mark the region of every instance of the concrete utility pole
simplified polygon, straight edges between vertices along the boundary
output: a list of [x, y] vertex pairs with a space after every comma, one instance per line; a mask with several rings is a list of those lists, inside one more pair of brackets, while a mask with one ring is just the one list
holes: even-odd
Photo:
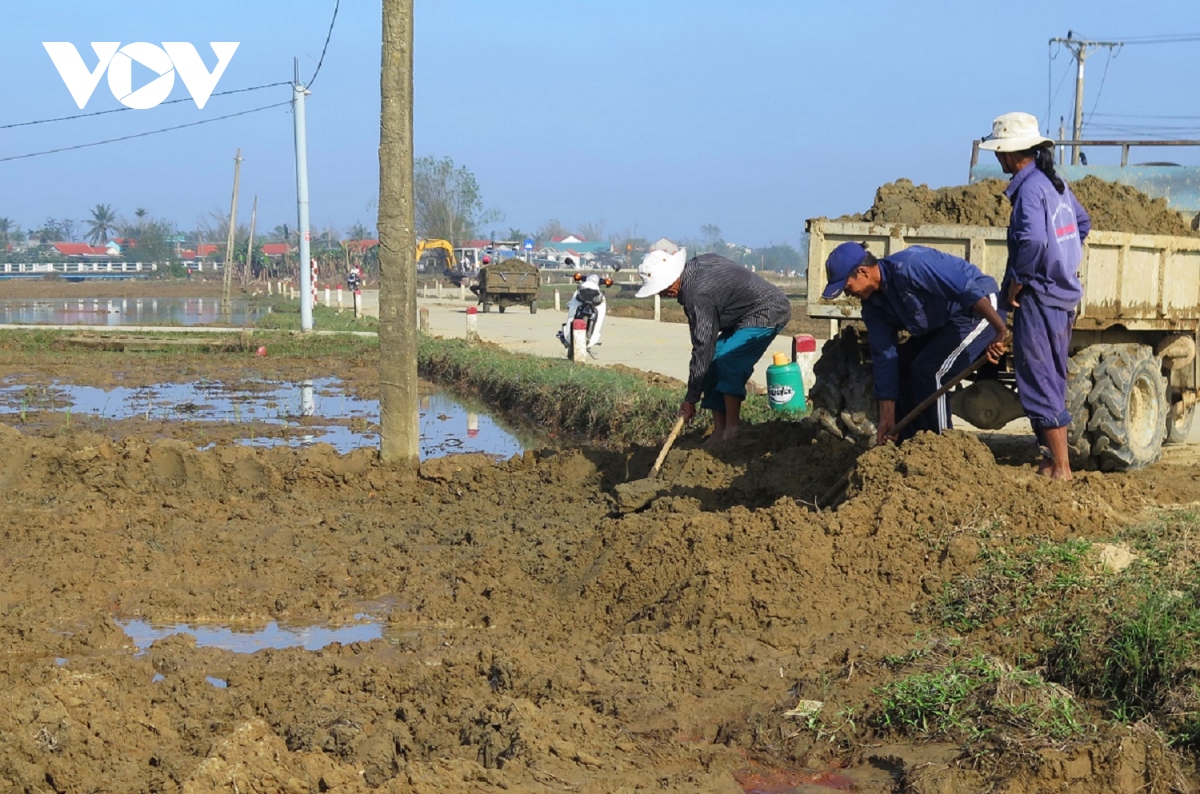
[[379, 304], [381, 450], [383, 462], [414, 468], [419, 464], [419, 435], [417, 363], [418, 328], [417, 321], [413, 164], [413, 0], [384, 0], [382, 32], [380, 163], [378, 217], [381, 281]]
[[[1084, 67], [1089, 48], [1096, 48], [1107, 47], [1111, 49], [1124, 46], [1124, 42], [1115, 42], [1095, 41], [1075, 38], [1072, 31], [1068, 31], [1067, 38], [1051, 38], [1050, 43], [1059, 43], [1067, 47], [1073, 54], [1077, 63], [1077, 73], [1075, 93], [1075, 102], [1073, 126], [1073, 140], [1081, 140], [1083, 117], [1084, 73]], [[1079, 165], [1080, 147], [1077, 145], [1072, 148], [1072, 165]]]
[[239, 148], [235, 156], [235, 167], [227, 243], [222, 278], [222, 295], [221, 314], [228, 314], [231, 309], [231, 292], [232, 274], [234, 269], [236, 222], [241, 157]]
[[242, 274], [241, 282], [243, 287], [248, 283], [252, 275], [253, 242], [255, 233], [257, 197], [256, 195], [253, 200], [248, 245], [248, 254]]
[[297, 190], [298, 216], [301, 319], [301, 331], [310, 331], [313, 327], [313, 307], [311, 282], [309, 205], [306, 142], [305, 97], [309, 92], [299, 81], [299, 67], [297, 58], [294, 62], [293, 102]]

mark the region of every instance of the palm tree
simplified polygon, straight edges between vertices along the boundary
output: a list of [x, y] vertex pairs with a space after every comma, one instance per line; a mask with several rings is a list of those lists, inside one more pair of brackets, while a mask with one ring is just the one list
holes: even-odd
[[18, 224], [8, 217], [0, 217], [0, 252], [6, 251], [11, 238], [18, 232], [20, 228]]
[[366, 239], [370, 236], [370, 232], [365, 225], [360, 222], [357, 222], [352, 225], [348, 231], [349, 239], [351, 240], [360, 241]]
[[110, 205], [98, 204], [91, 210], [92, 219], [87, 221], [89, 228], [87, 239], [94, 244], [107, 244], [109, 240], [109, 231], [117, 229], [117, 218]]

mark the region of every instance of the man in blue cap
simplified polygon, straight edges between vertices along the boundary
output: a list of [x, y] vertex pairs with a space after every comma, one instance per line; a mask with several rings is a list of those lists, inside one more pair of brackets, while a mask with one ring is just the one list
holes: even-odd
[[[996, 281], [963, 259], [924, 246], [912, 246], [879, 260], [860, 243], [846, 242], [833, 249], [826, 262], [827, 285], [821, 297], [832, 301], [844, 292], [861, 300], [872, 358], [875, 394], [879, 402], [877, 444], [893, 439], [896, 421], [985, 353], [996, 364], [1004, 352], [1008, 333], [1003, 313], [998, 308]], [[900, 434], [900, 441], [922, 430], [941, 432], [952, 427], [948, 394], [938, 399]], [[898, 344], [899, 331], [905, 331], [911, 336], [904, 344]]]

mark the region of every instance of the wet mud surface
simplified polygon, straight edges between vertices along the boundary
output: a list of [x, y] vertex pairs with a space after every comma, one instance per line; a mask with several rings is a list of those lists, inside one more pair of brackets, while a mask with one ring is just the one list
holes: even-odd
[[[915, 608], [941, 580], [973, 561], [943, 549], [959, 527], [1001, 521], [1009, 533], [1060, 538], [1102, 536], [1150, 504], [1192, 501], [1200, 484], [1165, 467], [1125, 477], [1085, 474], [1071, 484], [1049, 483], [1026, 467], [998, 466], [987, 447], [964, 433], [873, 451], [859, 458], [849, 500], [835, 512], [815, 512], [808, 505], [854, 462], [855, 450], [800, 424], [752, 428], [733, 446], [713, 455], [684, 438], [663, 467], [664, 494], [640, 513], [617, 513], [613, 487], [647, 472], [655, 450], [528, 452], [499, 465], [480, 455], [427, 460], [415, 474], [382, 467], [370, 449], [340, 456], [328, 448], [259, 450], [224, 445], [201, 453], [184, 440], [112, 439], [82, 430], [40, 439], [1, 426], [6, 584], [0, 592], [0, 786], [35, 791], [165, 791], [742, 791], [899, 791], [905, 764], [920, 764], [921, 748], [872, 748], [836, 756], [799, 736], [783, 713], [817, 681], [859, 666], [862, 685], [872, 686], [871, 662], [905, 643], [921, 626]], [[195, 625], [354, 625], [365, 617], [382, 625], [379, 639], [236, 654], [176, 633], [139, 650], [117, 621]], [[1044, 791], [1018, 775], [1009, 791]]]
[[[829, 690], [868, 692], [889, 678], [882, 660], [932, 631], [923, 608], [944, 582], [978, 564], [963, 536], [972, 528], [999, 526], [1012, 537], [1103, 538], [1158, 506], [1200, 500], [1200, 479], [1190, 459], [1129, 475], [1084, 474], [1068, 485], [1039, 479], [1023, 454], [958, 433], [865, 453], [802, 422], [748, 427], [732, 446], [709, 453], [694, 433], [681, 438], [663, 466], [661, 493], [638, 512], [621, 513], [615, 488], [646, 475], [658, 450], [529, 449], [503, 463], [475, 454], [426, 460], [416, 472], [383, 467], [372, 448], [338, 455], [331, 447], [253, 449], [175, 421], [153, 427], [73, 421], [17, 429], [10, 415], [0, 427], [4, 586], [0, 592], [0, 791], [63, 792], [493, 792], [736, 792], [1157, 791], [1180, 774], [1177, 760], [1137, 731], [1094, 735], [983, 777], [956, 746], [915, 745], [863, 729], [848, 746], [819, 741], [794, 715], [798, 700], [824, 700]], [[337, 377], [362, 398], [378, 398], [376, 360], [328, 356], [305, 360], [197, 355], [21, 354], [0, 352], [0, 375], [100, 387], [201, 379]], [[849, 499], [835, 511], [818, 509], [820, 496], [851, 469]], [[256, 647], [262, 631], [322, 640], [288, 647]], [[994, 653], [1014, 653], [997, 637]]]

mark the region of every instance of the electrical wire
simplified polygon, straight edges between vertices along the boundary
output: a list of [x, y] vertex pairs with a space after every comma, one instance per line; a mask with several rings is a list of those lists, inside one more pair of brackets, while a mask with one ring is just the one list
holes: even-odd
[[335, 0], [335, 6], [325, 42], [314, 73], [307, 83], [306, 87], [311, 87], [321, 69], [326, 52], [334, 27], [340, 5], [340, 0]]
[[1200, 41], [1200, 33], [1192, 34], [1169, 34], [1153, 36], [1129, 37], [1117, 37], [1104, 40], [1118, 40], [1127, 45], [1182, 43]]
[[1081, 121], [1081, 128], [1088, 123], [1087, 118], [1094, 116], [1101, 95], [1105, 84], [1110, 63], [1114, 57], [1114, 48], [1119, 54], [1119, 48], [1108, 47], [1107, 50], [1107, 55], [1100, 85], [1093, 103], [1092, 112]]
[[[104, 115], [126, 111], [135, 109], [123, 106], [118, 108], [59, 117], [0, 125], [0, 130], [16, 128]], [[290, 85], [290, 81], [282, 81], [249, 87], [218, 92], [209, 95], [214, 97], [248, 92], [277, 86]], [[158, 106], [191, 101], [191, 96], [177, 99], [164, 101]]]
[[0, 163], [86, 148], [143, 137], [241, 116], [269, 109], [290, 105], [291, 100], [216, 117], [203, 119], [175, 126], [98, 141], [19, 155], [0, 157]]

